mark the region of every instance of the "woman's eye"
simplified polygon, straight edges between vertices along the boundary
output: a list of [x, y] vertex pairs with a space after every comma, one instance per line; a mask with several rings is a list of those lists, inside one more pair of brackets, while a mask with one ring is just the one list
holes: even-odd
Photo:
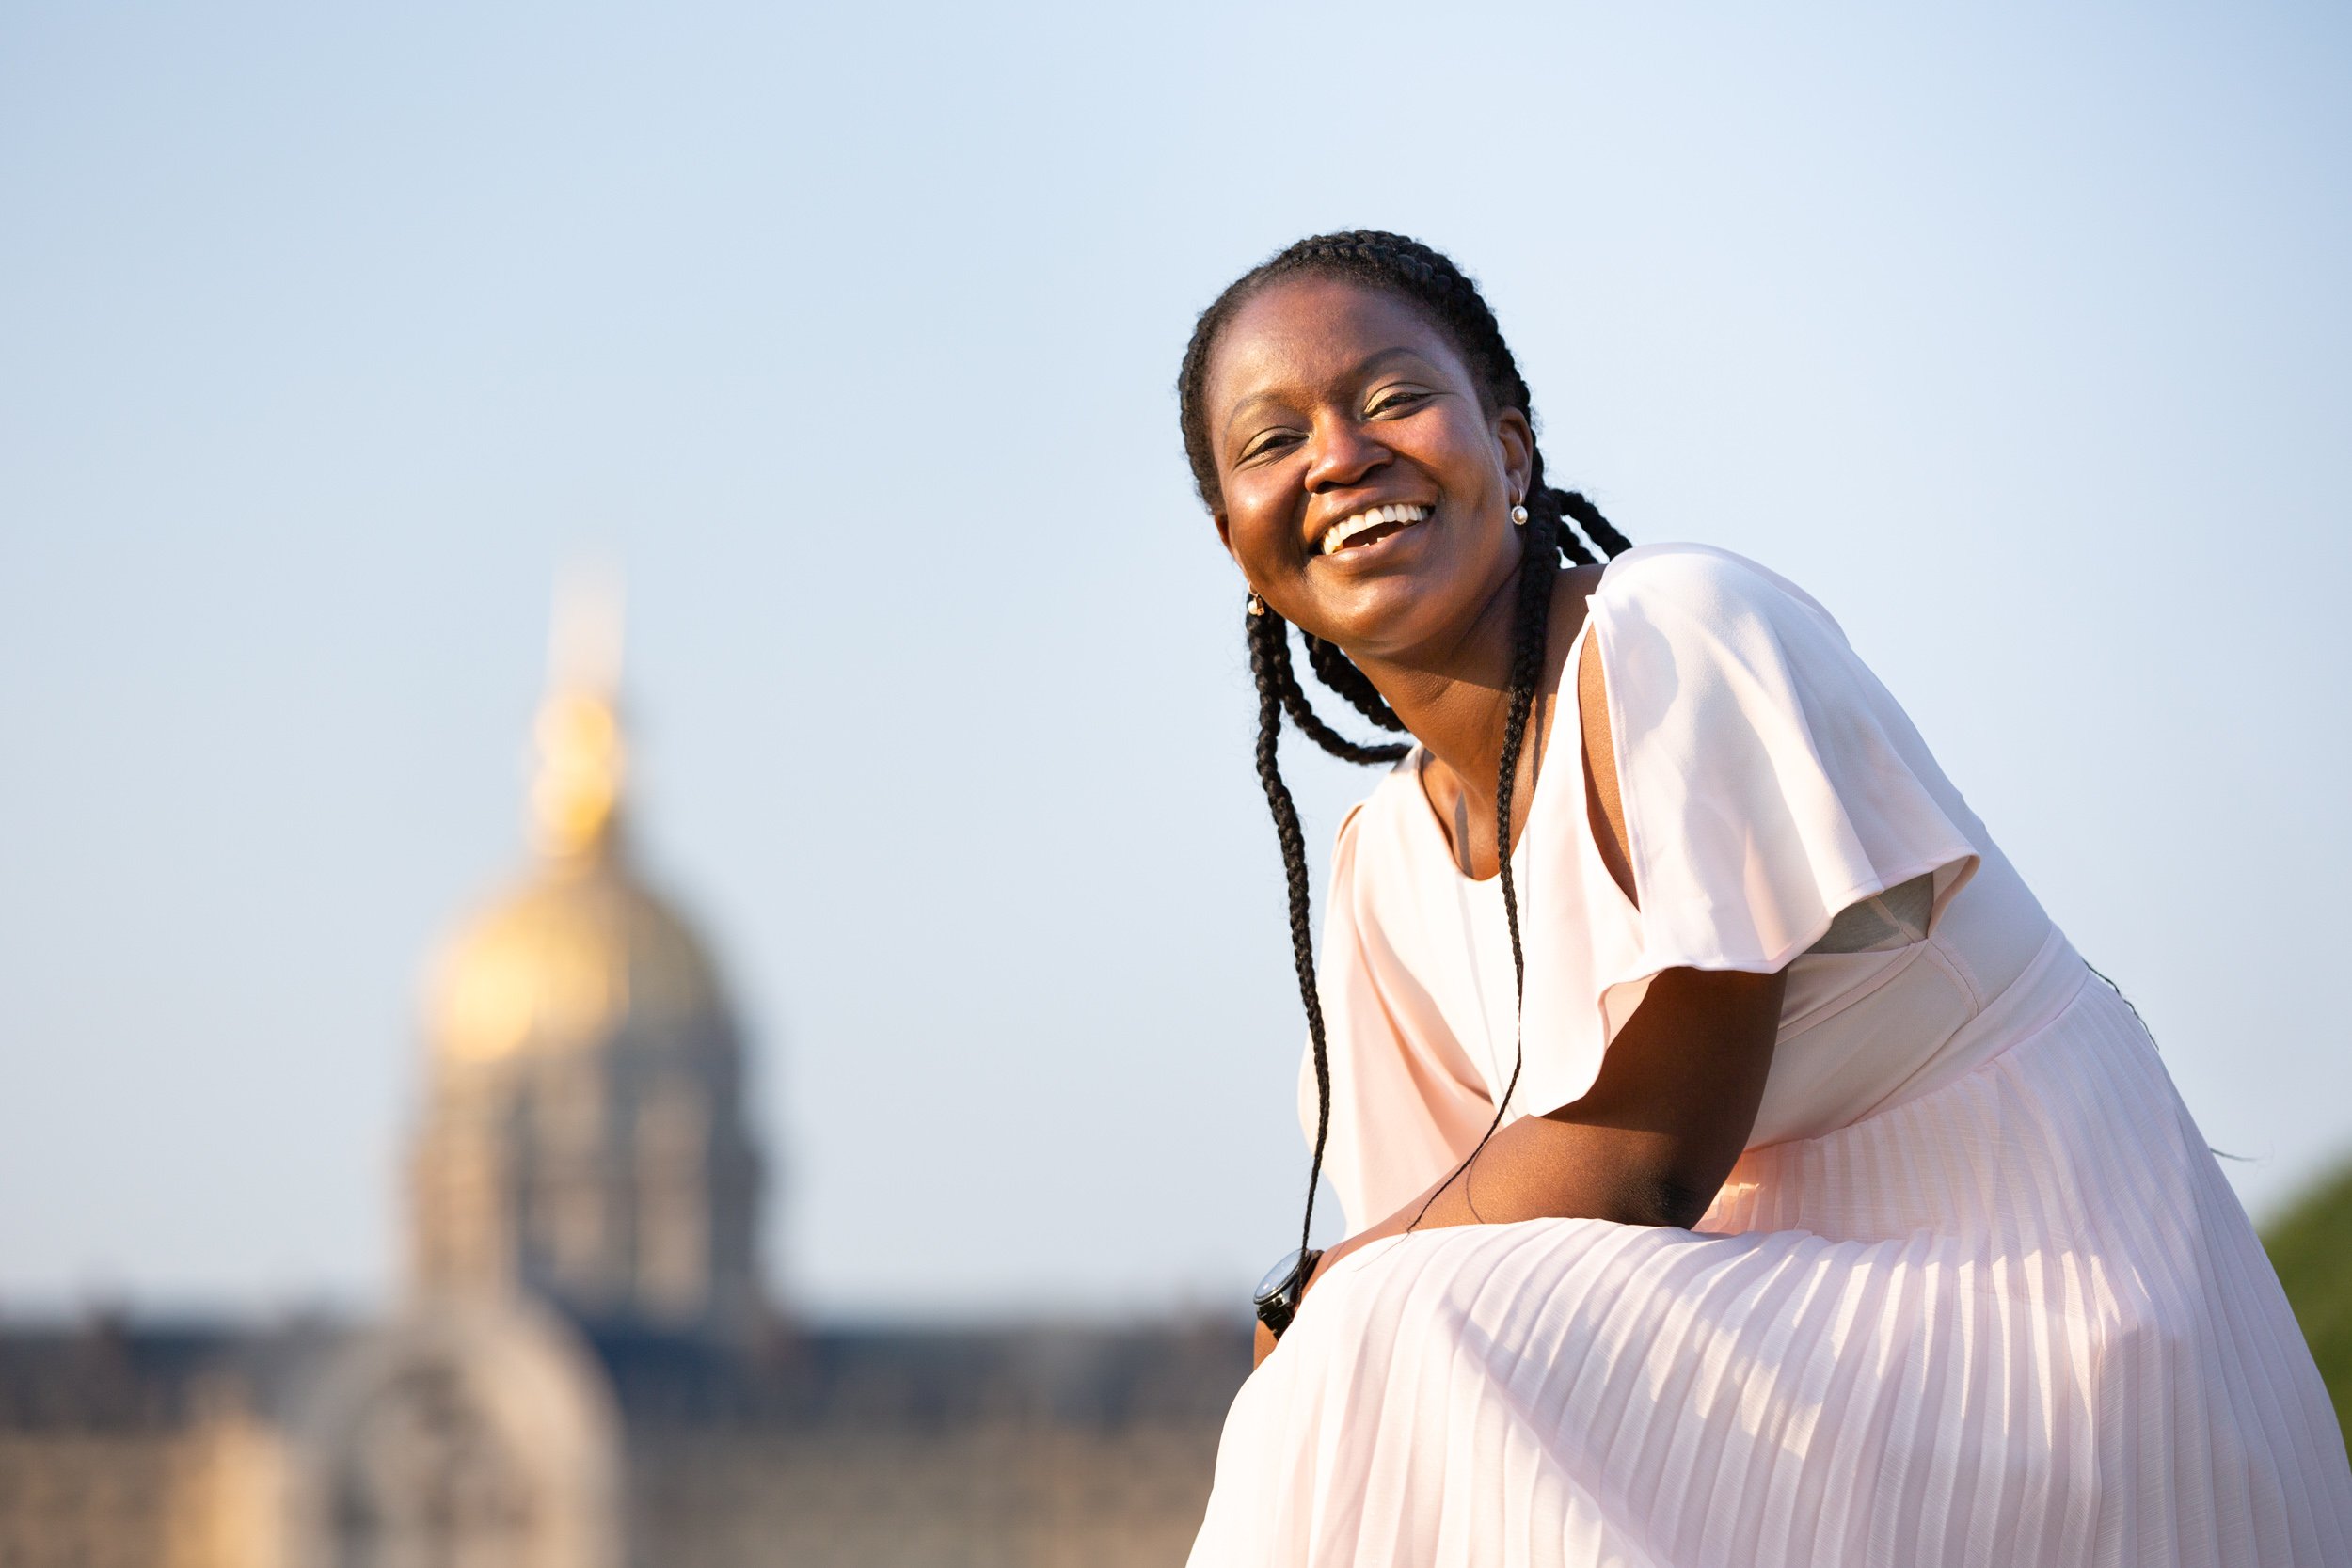
[[1387, 412], [1392, 412], [1410, 406], [1422, 399], [1422, 393], [1406, 389], [1391, 389], [1376, 396], [1368, 409], [1368, 414], [1375, 416]]
[[1241, 453], [1241, 461], [1248, 462], [1279, 450], [1294, 441], [1294, 436], [1289, 432], [1269, 432], [1248, 444]]

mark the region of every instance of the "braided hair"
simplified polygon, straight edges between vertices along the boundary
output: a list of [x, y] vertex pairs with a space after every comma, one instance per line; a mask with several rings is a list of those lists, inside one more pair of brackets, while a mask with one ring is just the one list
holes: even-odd
[[[1417, 306], [1464, 356], [1487, 412], [1514, 408], [1535, 423], [1530, 393], [1491, 310], [1471, 280], [1447, 257], [1416, 240], [1386, 231], [1352, 230], [1297, 241], [1234, 281], [1200, 314], [1184, 353], [1177, 386], [1184, 442], [1199, 493], [1214, 510], [1222, 499], [1202, 402], [1209, 358], [1223, 329], [1240, 308], [1272, 284], [1295, 278], [1330, 278], [1390, 292]], [[1326, 751], [1352, 763], [1394, 763], [1408, 752], [1404, 743], [1354, 741], [1317, 715], [1293, 670], [1288, 625], [1269, 608], [1259, 605], [1244, 620], [1259, 703], [1256, 763], [1283, 856], [1295, 967], [1308, 1022], [1318, 1096], [1318, 1117], [1300, 1243], [1302, 1256], [1311, 1243], [1313, 1205], [1327, 1144], [1331, 1105], [1330, 1065], [1312, 950], [1305, 839], [1294, 800], [1279, 769], [1278, 748], [1283, 716]], [[1525, 967], [1511, 861], [1511, 816], [1516, 776], [1546, 656], [1551, 591], [1563, 559], [1585, 565], [1629, 548], [1629, 542], [1581, 494], [1547, 485], [1540, 451], [1533, 454], [1515, 607], [1503, 741], [1496, 789], [1497, 852], [1517, 987], [1523, 1002]], [[1381, 730], [1402, 733], [1406, 727], [1365, 673], [1334, 644], [1302, 633], [1311, 666], [1321, 682]], [[1416, 1227], [1435, 1197], [1467, 1170], [1501, 1124], [1519, 1077], [1523, 1041], [1516, 1047], [1512, 1076], [1485, 1136], [1415, 1214]]]

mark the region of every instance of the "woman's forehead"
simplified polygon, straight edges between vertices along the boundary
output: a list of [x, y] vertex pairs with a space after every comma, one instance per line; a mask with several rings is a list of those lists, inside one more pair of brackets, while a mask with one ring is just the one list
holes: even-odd
[[1395, 292], [1341, 278], [1307, 277], [1272, 281], [1241, 303], [1218, 337], [1208, 377], [1212, 407], [1229, 407], [1245, 399], [1290, 388], [1319, 386], [1359, 373], [1377, 358], [1413, 356], [1456, 376], [1468, 373], [1448, 337], [1419, 305]]

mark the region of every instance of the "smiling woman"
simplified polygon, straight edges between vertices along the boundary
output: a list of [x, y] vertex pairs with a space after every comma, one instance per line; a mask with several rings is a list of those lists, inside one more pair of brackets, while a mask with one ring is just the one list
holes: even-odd
[[[1309, 1052], [1301, 1096], [1313, 1150], [1300, 1246], [1260, 1288], [1260, 1366], [1232, 1406], [1195, 1564], [2319, 1564], [2352, 1560], [2352, 1475], [2316, 1373], [2253, 1234], [2132, 1012], [2069, 945], [1824, 608], [1771, 570], [1706, 545], [1630, 546], [1582, 496], [1547, 483], [1528, 390], [1483, 298], [1445, 257], [1400, 235], [1359, 231], [1303, 240], [1235, 282], [1200, 318], [1178, 381], [1184, 442], [1201, 495], [1248, 586], [1246, 626], [1260, 696], [1258, 764], [1282, 849]], [[1328, 752], [1390, 769], [1338, 831], [1321, 967], [1314, 960], [1303, 832], [1277, 762], [1284, 717]], [[1291, 665], [1294, 625], [1322, 682], [1399, 743], [1355, 742], [1319, 715]], [[1329, 1174], [1354, 1233], [1311, 1252], [1315, 1182]]]

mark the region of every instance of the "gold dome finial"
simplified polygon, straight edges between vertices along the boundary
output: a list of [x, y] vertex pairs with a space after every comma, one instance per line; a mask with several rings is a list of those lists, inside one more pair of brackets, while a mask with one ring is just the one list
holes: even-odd
[[622, 641], [622, 592], [618, 572], [602, 562], [576, 565], [559, 581], [552, 626], [549, 689], [534, 725], [538, 763], [530, 796], [532, 838], [543, 854], [561, 859], [600, 856], [610, 848], [615, 833], [626, 770], [626, 750], [616, 707]]

